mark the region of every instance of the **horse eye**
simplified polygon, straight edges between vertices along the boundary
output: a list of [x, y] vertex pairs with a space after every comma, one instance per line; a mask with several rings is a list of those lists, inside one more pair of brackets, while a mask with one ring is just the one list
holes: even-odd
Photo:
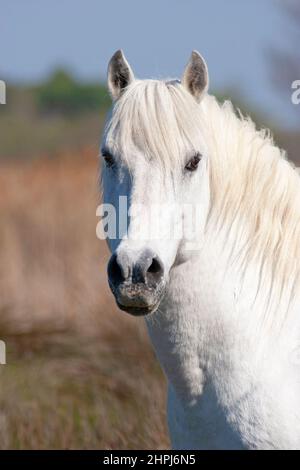
[[185, 169], [189, 171], [194, 171], [196, 170], [201, 159], [201, 155], [202, 154], [198, 153], [194, 155], [192, 159], [191, 158], [187, 164], [186, 163]]
[[113, 157], [109, 152], [105, 150], [106, 151], [102, 151], [102, 155], [105, 161], [107, 167], [110, 168], [114, 166], [115, 162]]

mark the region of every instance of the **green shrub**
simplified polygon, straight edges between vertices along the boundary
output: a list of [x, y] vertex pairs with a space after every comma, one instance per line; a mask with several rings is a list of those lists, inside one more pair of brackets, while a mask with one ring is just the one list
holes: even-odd
[[36, 98], [39, 109], [43, 112], [53, 114], [71, 114], [97, 110], [108, 108], [110, 104], [110, 99], [106, 87], [100, 84], [89, 83], [83, 84], [76, 81], [69, 73], [64, 70], [57, 70], [48, 81], [36, 88]]

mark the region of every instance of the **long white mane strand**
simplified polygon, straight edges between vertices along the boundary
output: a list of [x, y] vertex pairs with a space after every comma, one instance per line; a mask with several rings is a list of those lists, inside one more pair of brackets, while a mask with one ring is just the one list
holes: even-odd
[[206, 95], [199, 105], [180, 83], [152, 80], [135, 80], [127, 89], [115, 105], [113, 115], [107, 130], [107, 139], [112, 141], [117, 151], [123, 152], [124, 159], [133, 147], [140, 149], [146, 157], [159, 163], [166, 171], [180, 166], [185, 157], [183, 149], [197, 148], [196, 136], [200, 131], [208, 149], [210, 188], [210, 211], [207, 223], [207, 230], [214, 234], [227, 230], [227, 235], [234, 241], [230, 259], [243, 270], [250, 265], [255, 265], [257, 269], [257, 296], [261, 294], [267, 299], [269, 306], [279, 303], [284, 298], [287, 306], [300, 291], [300, 175], [285, 156], [284, 152], [275, 146], [268, 131], [258, 131], [251, 120], [237, 115], [230, 101], [220, 105], [213, 96]]
[[300, 180], [299, 173], [287, 159], [285, 153], [275, 146], [269, 132], [264, 130], [258, 131], [251, 120], [235, 113], [231, 102], [225, 102], [222, 106], [211, 96], [204, 102], [206, 137], [209, 141], [210, 182], [211, 200], [210, 229], [215, 230], [226, 226], [229, 233], [233, 227], [237, 250], [232, 251], [233, 261], [238, 262], [243, 269], [252, 264], [256, 265], [258, 274], [257, 297], [263, 296], [270, 311], [285, 302], [285, 312], [296, 295], [300, 296]]

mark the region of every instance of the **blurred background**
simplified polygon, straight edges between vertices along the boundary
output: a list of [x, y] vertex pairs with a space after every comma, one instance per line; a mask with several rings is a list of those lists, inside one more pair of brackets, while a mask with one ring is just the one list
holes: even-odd
[[138, 77], [180, 77], [192, 49], [198, 49], [207, 60], [211, 81], [211, 91], [221, 100], [228, 97], [246, 114], [250, 114], [259, 126], [270, 127], [279, 146], [286, 149], [291, 160], [300, 165], [300, 107], [291, 103], [291, 83], [300, 78], [300, 5], [298, 0], [252, 0], [241, 2], [237, 0], [164, 0], [101, 1], [55, 0], [46, 3], [36, 0], [0, 0], [0, 40], [1, 48], [0, 77], [7, 85], [6, 105], [0, 105], [0, 339], [5, 340], [7, 348], [7, 365], [0, 365], [0, 448], [44, 449], [51, 448], [160, 449], [169, 447], [165, 419], [165, 382], [148, 341], [143, 322], [117, 310], [107, 287], [106, 275], [107, 247], [96, 238], [96, 207], [100, 201], [98, 182], [98, 161], [99, 143], [105, 116], [110, 104], [105, 82], [107, 62], [116, 49], [122, 48]]

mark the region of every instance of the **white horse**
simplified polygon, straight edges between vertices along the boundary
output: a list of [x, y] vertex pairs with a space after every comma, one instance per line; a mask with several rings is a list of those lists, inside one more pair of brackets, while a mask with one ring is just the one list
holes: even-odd
[[[108, 241], [112, 254], [108, 267], [109, 283], [119, 308], [136, 315], [146, 315], [146, 322], [156, 353], [168, 379], [168, 422], [173, 448], [181, 449], [300, 449], [300, 180], [298, 172], [273, 143], [269, 133], [256, 130], [252, 122], [235, 112], [230, 102], [220, 105], [214, 97], [208, 94], [208, 73], [206, 64], [198, 52], [193, 52], [181, 80], [136, 80], [122, 52], [118, 50], [111, 59], [108, 70], [108, 86], [115, 103], [103, 137], [102, 152], [104, 160], [102, 175], [104, 200], [120, 211], [120, 196], [128, 196], [129, 212], [127, 229]], [[185, 233], [193, 223], [189, 210], [196, 207], [197, 229], [192, 238]], [[153, 217], [150, 210], [162, 205], [170, 209]], [[186, 226], [178, 237], [179, 222]], [[142, 210], [135, 209], [141, 203]]]

